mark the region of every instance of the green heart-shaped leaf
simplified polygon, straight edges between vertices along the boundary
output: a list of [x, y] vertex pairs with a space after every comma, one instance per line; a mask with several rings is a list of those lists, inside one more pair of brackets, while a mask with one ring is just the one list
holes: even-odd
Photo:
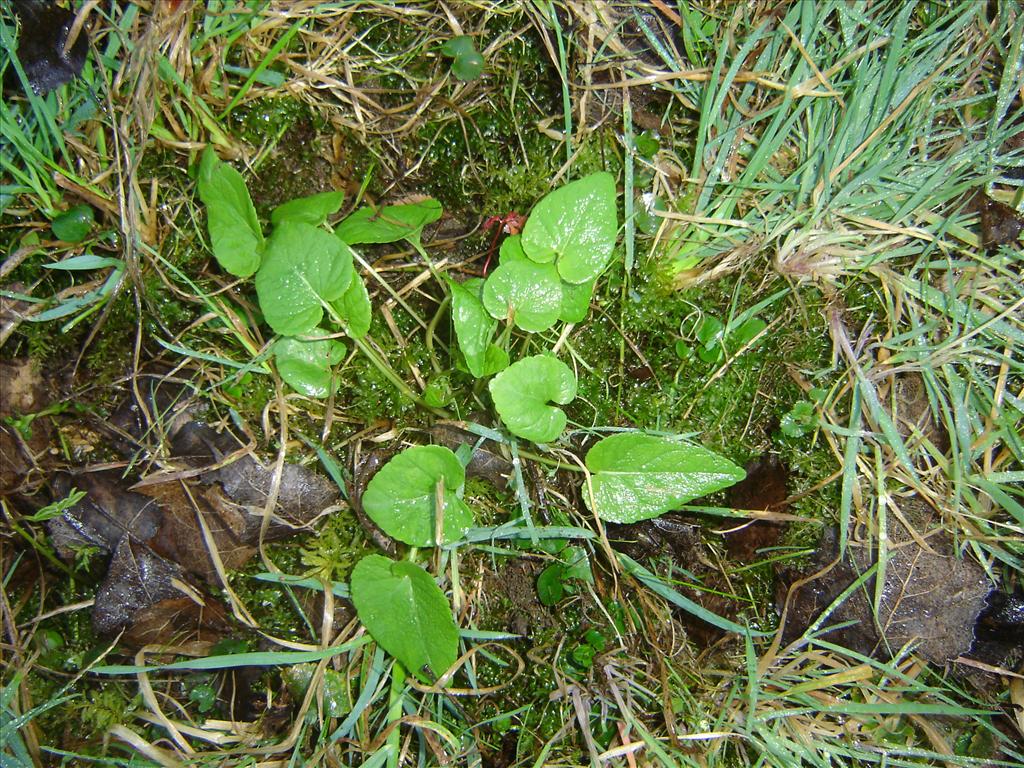
[[[319, 339], [306, 341], [289, 337], [278, 340], [273, 347], [277, 369], [283, 380], [298, 392], [314, 398], [326, 398], [336, 390], [338, 382], [333, 374], [333, 367], [343, 359], [346, 351], [343, 343], [333, 339]], [[316, 328], [311, 335], [327, 335], [327, 331]]]
[[345, 219], [336, 227], [335, 234], [347, 244], [352, 245], [367, 243], [377, 244], [394, 242], [404, 239], [417, 239], [423, 227], [439, 219], [442, 214], [442, 206], [437, 200], [428, 199], [415, 203], [385, 206], [380, 208], [368, 207], [360, 208]]
[[348, 335], [354, 338], [362, 338], [369, 331], [372, 319], [372, 305], [364, 282], [358, 272], [353, 270], [351, 281], [344, 294], [332, 304], [335, 309], [345, 324], [345, 330]]
[[522, 234], [522, 248], [530, 259], [543, 263], [555, 261], [560, 277], [570, 283], [582, 283], [594, 280], [607, 266], [612, 256], [618, 228], [614, 177], [607, 173], [599, 172], [568, 184], [548, 194], [537, 203], [524, 226]]
[[198, 193], [207, 210], [208, 228], [214, 255], [221, 267], [231, 274], [240, 277], [250, 277], [260, 266], [264, 240], [257, 215], [244, 180], [239, 172], [219, 159], [211, 147], [207, 147], [201, 159], [198, 180]]
[[604, 520], [617, 523], [631, 523], [656, 517], [693, 499], [733, 485], [745, 477], [744, 470], [710, 450], [666, 437], [631, 432], [612, 435], [601, 440], [587, 452], [585, 463], [592, 476], [593, 501], [585, 491], [584, 497], [588, 507]]
[[375, 641], [421, 681], [433, 682], [457, 660], [458, 632], [448, 601], [431, 576], [416, 564], [408, 561], [394, 561], [379, 555], [369, 555], [361, 560], [353, 570], [350, 583], [351, 597], [359, 618]]
[[513, 364], [492, 379], [489, 386], [496, 410], [504, 423], [513, 434], [533, 442], [544, 443], [554, 441], [562, 432], [567, 422], [566, 413], [548, 403], [552, 402], [563, 405], [572, 401], [576, 393], [576, 379], [570, 368], [556, 358], [544, 355], [525, 358]]
[[323, 304], [339, 299], [350, 285], [353, 270], [351, 249], [341, 241], [318, 227], [299, 222], [286, 221], [277, 226], [267, 244], [264, 260], [254, 280], [261, 308], [267, 322], [276, 333], [287, 336], [307, 335], [318, 326], [323, 316]]
[[[414, 446], [395, 456], [372, 477], [362, 497], [363, 510], [386, 534], [407, 544], [418, 547], [433, 546], [458, 540], [474, 523], [472, 512], [461, 499], [465, 478], [465, 469], [452, 451], [442, 446]], [[438, 542], [435, 537], [438, 512], [437, 498], [438, 484], [443, 481], [442, 541]]]
[[296, 221], [319, 226], [332, 214], [340, 209], [344, 199], [344, 191], [328, 191], [309, 196], [295, 199], [274, 208], [271, 214], [271, 223], [275, 226], [284, 221]]
[[449, 278], [448, 282], [452, 297], [452, 318], [459, 345], [471, 374], [478, 378], [490, 375], [507, 366], [508, 360], [506, 354], [503, 365], [495, 370], [494, 365], [501, 362], [492, 350], [499, 349], [490, 343], [498, 323], [486, 310], [480, 298], [485, 281], [478, 278], [471, 278], [460, 284]]
[[80, 204], [72, 207], [57, 216], [51, 223], [51, 229], [55, 237], [62, 241], [73, 243], [81, 242], [89, 233], [94, 222], [94, 209], [87, 204]]
[[501, 263], [488, 278], [483, 289], [483, 304], [492, 317], [504, 320], [508, 319], [522, 330], [529, 332], [545, 331], [557, 322], [562, 303], [561, 281], [553, 265], [536, 263], [525, 260]]

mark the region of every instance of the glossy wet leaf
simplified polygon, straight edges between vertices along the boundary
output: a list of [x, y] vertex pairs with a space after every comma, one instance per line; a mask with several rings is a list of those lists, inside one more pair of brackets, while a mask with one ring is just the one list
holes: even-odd
[[[323, 710], [324, 716], [330, 718], [343, 718], [350, 710], [350, 701], [348, 696], [346, 678], [336, 670], [328, 668], [322, 672]], [[316, 664], [297, 664], [281, 668], [281, 675], [287, 686], [294, 700], [301, 701], [305, 694], [316, 670]]]
[[341, 297], [331, 304], [345, 324], [345, 332], [354, 338], [362, 338], [369, 331], [372, 319], [372, 305], [364, 281], [357, 271], [353, 269], [352, 276], [349, 286]]
[[307, 335], [320, 324], [324, 313], [323, 303], [338, 300], [349, 287], [353, 271], [351, 250], [340, 240], [321, 229], [305, 223], [285, 221], [275, 228], [267, 244], [263, 263], [256, 275], [255, 284], [261, 309], [267, 322], [275, 332], [287, 336]]
[[457, 661], [458, 633], [447, 599], [430, 575], [416, 564], [408, 561], [394, 561], [379, 555], [370, 555], [360, 560], [351, 574], [351, 598], [360, 620], [377, 643], [420, 680], [432, 682]]
[[572, 284], [561, 281], [562, 297], [559, 313], [559, 320], [566, 323], [580, 323], [586, 318], [589, 311], [591, 298], [595, 287], [595, 280], [579, 284]]
[[335, 234], [346, 243], [353, 245], [367, 243], [377, 244], [395, 242], [403, 239], [418, 238], [423, 227], [439, 219], [442, 214], [442, 205], [437, 201], [429, 198], [420, 202], [379, 207], [365, 207], [361, 208], [342, 221], [335, 229]]
[[276, 226], [284, 221], [296, 221], [318, 226], [324, 223], [329, 216], [335, 213], [341, 208], [344, 198], [344, 191], [328, 191], [309, 196], [295, 199], [278, 206], [271, 213], [271, 223]]
[[[461, 499], [465, 478], [465, 470], [453, 452], [442, 446], [414, 446], [398, 454], [376, 473], [368, 484], [362, 498], [363, 510], [387, 535], [412, 546], [425, 547], [457, 540], [474, 524], [472, 512]], [[438, 515], [437, 501], [438, 487], [442, 480], [444, 505], [441, 542], [436, 541], [435, 535]]]
[[221, 267], [231, 274], [240, 277], [250, 277], [260, 266], [264, 240], [257, 216], [244, 180], [240, 173], [228, 164], [220, 160], [212, 148], [208, 147], [203, 154], [199, 170], [198, 193], [207, 210], [208, 228], [214, 255]]
[[705, 316], [695, 323], [693, 333], [697, 339], [705, 349], [711, 349], [720, 345], [725, 332], [725, 328], [721, 321], [714, 317], [710, 316]]
[[524, 226], [522, 234], [522, 248], [533, 261], [546, 263], [554, 261], [561, 278], [570, 283], [582, 283], [594, 280], [607, 266], [612, 256], [618, 229], [614, 177], [604, 171], [570, 183], [550, 193], [537, 203]]
[[593, 499], [584, 490], [584, 498], [588, 507], [604, 520], [619, 523], [631, 523], [656, 517], [693, 499], [730, 486], [745, 477], [745, 471], [730, 461], [701, 446], [684, 443], [668, 437], [630, 432], [611, 435], [601, 440], [587, 452], [585, 463], [592, 476]]
[[527, 332], [538, 332], [546, 330], [557, 322], [562, 306], [561, 281], [554, 266], [549, 264], [539, 264], [526, 260], [501, 263], [488, 278], [483, 289], [483, 304], [492, 317], [504, 320], [510, 318], [514, 325]]
[[486, 310], [480, 298], [485, 281], [478, 278], [472, 278], [461, 283], [448, 279], [452, 300], [452, 319], [459, 345], [469, 370], [475, 377], [480, 378], [496, 372], [493, 368], [493, 363], [501, 361], [491, 359], [495, 353], [489, 351], [493, 346], [491, 342], [498, 323]]
[[87, 237], [94, 223], [94, 209], [87, 204], [80, 204], [72, 207], [57, 216], [51, 223], [51, 228], [55, 237], [62, 241], [73, 243], [79, 243]]
[[[283, 380], [296, 391], [313, 398], [326, 398], [337, 389], [338, 381], [333, 371], [333, 367], [343, 360], [346, 350], [344, 344], [334, 339], [303, 340], [289, 337], [278, 340], [273, 347], [277, 369]], [[327, 331], [317, 328], [310, 334], [314, 336], [326, 335]]]
[[544, 355], [525, 358], [513, 364], [492, 379], [489, 386], [496, 410], [504, 423], [514, 435], [539, 443], [551, 442], [561, 435], [567, 420], [565, 413], [550, 403], [564, 405], [572, 401], [576, 393], [576, 379], [570, 368], [555, 357]]

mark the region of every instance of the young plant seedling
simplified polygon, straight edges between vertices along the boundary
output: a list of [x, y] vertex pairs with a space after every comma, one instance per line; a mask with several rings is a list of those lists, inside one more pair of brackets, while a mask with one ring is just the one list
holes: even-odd
[[[360, 561], [351, 576], [351, 595], [359, 617], [375, 640], [421, 680], [432, 682], [453, 664], [457, 655], [458, 632], [447, 600], [430, 575], [413, 562], [397, 561], [371, 554]], [[364, 511], [388, 535], [413, 547], [428, 547], [457, 541], [474, 523], [472, 512], [461, 499], [466, 478], [464, 466], [452, 451], [442, 446], [414, 446], [397, 455], [378, 471], [368, 484], [362, 500]]]
[[487, 279], [482, 296], [483, 304], [492, 317], [508, 322], [527, 332], [543, 332], [558, 322], [577, 323], [585, 319], [597, 277], [606, 269], [612, 257], [618, 229], [614, 177], [602, 172], [579, 179], [549, 193], [536, 204], [525, 224], [521, 235], [510, 236], [502, 243], [500, 264]]
[[485, 64], [483, 57], [476, 49], [473, 38], [467, 35], [461, 35], [446, 41], [441, 48], [442, 54], [453, 59], [451, 70], [454, 76], [461, 81], [470, 81], [479, 77], [483, 72]]
[[[322, 227], [328, 217], [342, 206], [342, 192], [325, 192], [294, 200], [275, 208], [270, 217], [274, 227], [269, 239], [265, 240], [244, 180], [236, 170], [218, 159], [211, 147], [202, 156], [199, 172], [199, 194], [208, 209], [208, 227], [215, 258], [226, 271], [241, 278], [255, 275], [255, 285], [261, 309], [269, 326], [286, 339], [274, 346], [281, 376], [294, 389], [310, 396], [325, 397], [334, 391], [333, 366], [340, 362], [343, 347], [320, 340], [294, 338], [330, 334], [322, 326], [325, 318], [345, 331], [358, 349], [407, 397], [422, 405], [424, 401], [362, 340], [371, 327], [372, 309], [366, 287], [353, 265], [355, 255], [348, 242]], [[338, 227], [354, 242], [388, 242], [405, 237], [422, 251], [418, 237], [423, 226], [441, 216], [440, 204], [430, 199], [418, 203], [381, 210], [360, 209]]]

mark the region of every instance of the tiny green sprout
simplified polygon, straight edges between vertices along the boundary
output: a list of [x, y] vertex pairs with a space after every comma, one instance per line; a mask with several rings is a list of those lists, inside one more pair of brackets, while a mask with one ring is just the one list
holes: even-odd
[[431, 379], [424, 391], [423, 399], [429, 406], [437, 408], [443, 408], [452, 402], [453, 396], [453, 391], [451, 383], [450, 376], [446, 374], [438, 374]]
[[253, 378], [251, 373], [246, 372], [239, 377], [237, 375], [232, 377], [222, 385], [222, 391], [227, 395], [233, 398], [239, 398], [243, 396], [246, 387], [251, 383]]
[[73, 507], [86, 497], [86, 492], [73, 487], [66, 497], [53, 502], [25, 519], [32, 522], [43, 522], [60, 516], [67, 510]]
[[189, 700], [197, 705], [197, 709], [200, 714], [205, 714], [214, 708], [216, 701], [216, 691], [213, 686], [213, 677], [209, 674], [194, 674], [186, 677], [184, 683], [189, 695]]
[[445, 56], [453, 59], [451, 70], [454, 76], [461, 81], [470, 81], [476, 79], [482, 75], [485, 64], [483, 57], [476, 49], [473, 38], [467, 35], [461, 35], [450, 39], [441, 46], [441, 53]]
[[781, 419], [780, 428], [783, 434], [792, 438], [802, 437], [814, 430], [817, 424], [817, 418], [814, 403], [807, 401], [798, 401], [792, 407]]
[[[697, 356], [705, 362], [715, 364], [720, 363], [725, 359], [726, 353], [732, 354], [749, 345], [763, 332], [768, 325], [758, 317], [751, 317], [736, 326], [723, 324], [720, 320], [710, 315], [703, 315], [697, 318], [684, 321], [680, 329], [681, 335], [693, 339], [698, 343]], [[677, 353], [683, 360], [688, 345], [677, 345]]]
[[659, 150], [661, 145], [657, 135], [650, 131], [645, 131], [633, 137], [634, 149], [639, 156], [645, 159], [651, 159]]

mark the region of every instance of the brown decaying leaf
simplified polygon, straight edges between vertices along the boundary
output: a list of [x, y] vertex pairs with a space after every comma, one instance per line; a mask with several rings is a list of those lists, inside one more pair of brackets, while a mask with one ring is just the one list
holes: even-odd
[[122, 637], [122, 643], [130, 647], [140, 648], [147, 645], [182, 645], [193, 642], [213, 643], [227, 635], [231, 628], [226, 610], [220, 602], [206, 596], [202, 604], [190, 597], [166, 598], [136, 611], [131, 618], [131, 622]]
[[199, 520], [201, 515], [223, 565], [228, 570], [240, 568], [255, 554], [261, 519], [227, 500], [216, 487], [194, 487], [188, 494], [181, 482], [170, 482], [148, 487], [142, 492], [158, 502], [163, 513], [160, 526], [148, 543], [156, 553], [177, 563], [211, 583], [217, 583], [217, 572]]
[[[982, 568], [972, 558], [957, 555], [952, 538], [945, 532], [932, 508], [917, 496], [900, 501], [900, 513], [916, 531], [914, 536], [899, 520], [894, 509], [888, 517], [888, 552], [876, 623], [873, 606], [876, 589], [874, 576], [850, 595], [829, 617], [827, 627], [850, 621], [851, 626], [827, 633], [830, 641], [859, 652], [887, 658], [911, 642], [920, 656], [941, 665], [970, 650], [978, 617], [986, 606], [986, 597], [993, 588]], [[797, 639], [841, 593], [878, 559], [875, 547], [851, 541], [846, 557], [821, 577], [797, 589], [791, 600], [784, 637], [787, 642]], [[834, 540], [824, 541], [816, 563], [807, 573], [823, 569], [836, 555]]]
[[139, 543], [149, 540], [156, 532], [163, 515], [157, 504], [150, 498], [127, 490], [125, 482], [115, 470], [72, 475], [64, 473], [56, 475], [51, 485], [56, 498], [64, 497], [74, 488], [85, 492], [87, 496], [60, 516], [47, 522], [52, 542], [59, 556], [65, 559], [73, 559], [76, 551], [84, 547], [94, 547], [105, 553], [112, 552], [126, 534]]
[[968, 204], [968, 210], [978, 211], [979, 217], [981, 246], [987, 250], [993, 250], [1002, 245], [1017, 242], [1024, 232], [1024, 216], [1013, 208], [990, 197], [982, 189], [978, 189]]
[[93, 611], [93, 625], [97, 633], [103, 635], [113, 634], [131, 625], [139, 611], [150, 607], [163, 600], [183, 597], [183, 591], [173, 583], [182, 580], [184, 575], [180, 567], [157, 555], [144, 545], [132, 541], [130, 537], [126, 536], [119, 541], [110, 562], [107, 574], [96, 595]]

